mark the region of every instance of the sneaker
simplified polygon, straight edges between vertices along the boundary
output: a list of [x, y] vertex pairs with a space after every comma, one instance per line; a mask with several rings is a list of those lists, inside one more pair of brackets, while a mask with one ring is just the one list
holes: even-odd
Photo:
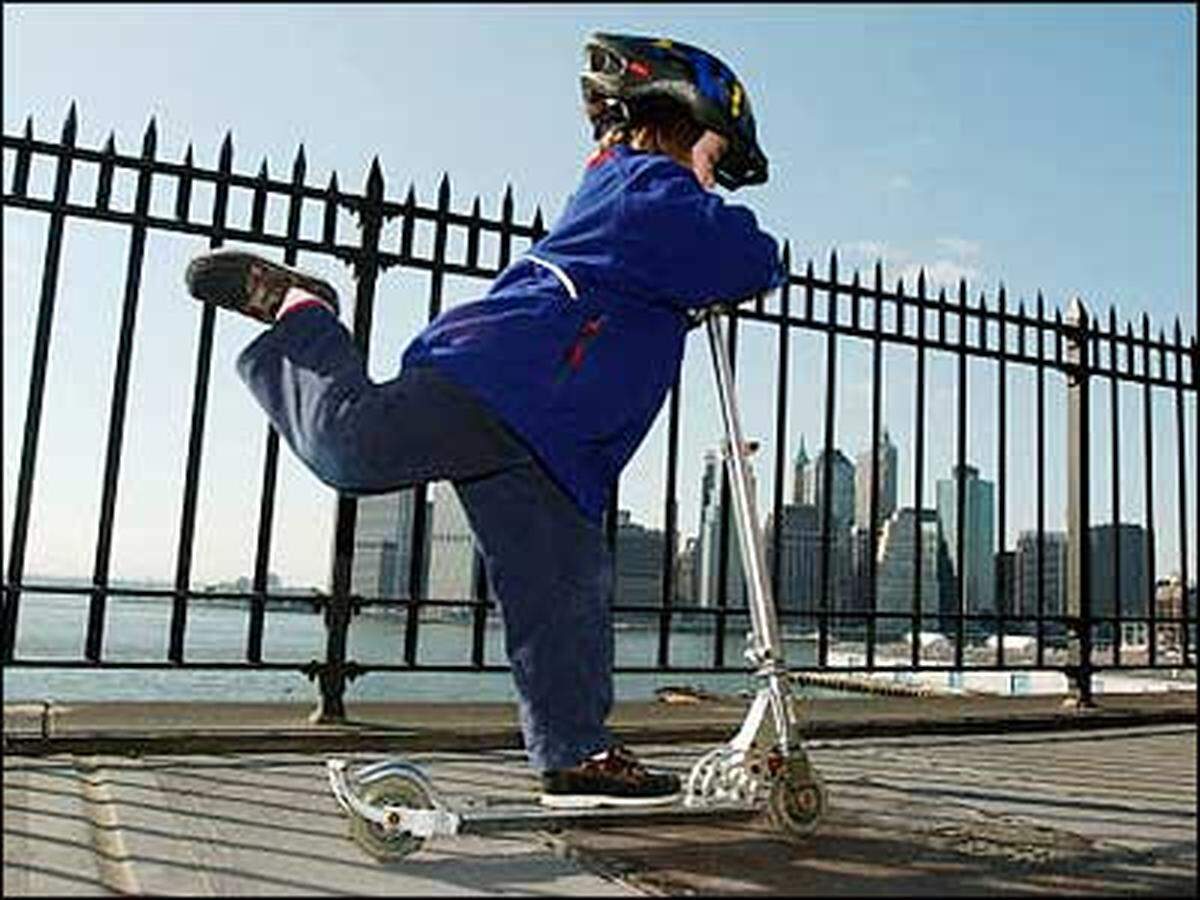
[[543, 788], [541, 805], [558, 808], [579, 809], [606, 806], [651, 806], [671, 803], [681, 797], [681, 781], [675, 774], [649, 772], [625, 747], [617, 745], [594, 755], [572, 768], [545, 772], [542, 776]]
[[333, 287], [324, 281], [252, 254], [236, 251], [222, 251], [198, 256], [189, 264], [185, 278], [189, 292], [197, 299], [230, 309], [267, 323], [273, 323], [289, 288], [297, 287], [328, 304], [336, 315], [338, 311], [337, 294]]

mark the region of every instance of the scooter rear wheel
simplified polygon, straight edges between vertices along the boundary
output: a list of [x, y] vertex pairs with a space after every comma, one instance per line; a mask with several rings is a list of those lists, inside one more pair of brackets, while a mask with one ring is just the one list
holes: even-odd
[[783, 771], [778, 773], [771, 786], [767, 806], [770, 821], [788, 840], [799, 841], [805, 839], [814, 832], [827, 811], [828, 803], [827, 792], [820, 778], [812, 768], [806, 756], [801, 752], [785, 761]]
[[[348, 827], [351, 838], [370, 855], [380, 862], [395, 862], [418, 850], [423, 846], [425, 839], [400, 829], [390, 830], [351, 812]], [[416, 780], [402, 775], [389, 775], [365, 786], [361, 791], [360, 799], [373, 806], [401, 806], [420, 809], [428, 809], [433, 807], [432, 799], [422, 784]]]

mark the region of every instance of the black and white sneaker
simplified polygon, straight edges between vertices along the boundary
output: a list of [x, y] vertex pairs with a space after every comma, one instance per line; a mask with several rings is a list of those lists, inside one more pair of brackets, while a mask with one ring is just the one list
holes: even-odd
[[185, 277], [188, 290], [195, 299], [228, 308], [263, 322], [272, 324], [289, 288], [299, 288], [328, 305], [336, 315], [339, 310], [336, 291], [325, 281], [252, 254], [238, 251], [221, 251], [198, 256], [188, 266]]
[[572, 809], [582, 809], [609, 806], [649, 806], [669, 804], [681, 798], [681, 781], [675, 774], [652, 772], [646, 769], [627, 748], [617, 745], [592, 756], [572, 768], [545, 772], [542, 776], [543, 788], [541, 804], [548, 807]]

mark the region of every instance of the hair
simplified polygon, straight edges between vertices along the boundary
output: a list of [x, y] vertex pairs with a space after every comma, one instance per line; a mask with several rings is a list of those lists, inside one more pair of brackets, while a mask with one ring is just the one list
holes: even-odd
[[693, 117], [685, 104], [671, 97], [654, 96], [629, 103], [630, 118], [628, 122], [609, 128], [599, 139], [600, 148], [605, 149], [619, 143], [626, 143], [637, 148], [670, 155], [687, 154], [706, 129]]

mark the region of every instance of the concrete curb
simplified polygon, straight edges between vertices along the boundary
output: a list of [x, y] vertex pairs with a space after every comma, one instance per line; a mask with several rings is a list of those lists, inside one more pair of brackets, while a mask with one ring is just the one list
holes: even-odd
[[[250, 752], [464, 751], [488, 749], [520, 749], [523, 745], [520, 733], [514, 726], [464, 727], [460, 722], [443, 725], [424, 723], [410, 729], [344, 726], [315, 726], [308, 728], [251, 729], [247, 728], [114, 729], [99, 731], [75, 731], [61, 735], [4, 734], [4, 752], [30, 757], [57, 754], [176, 755], [203, 753]], [[995, 711], [940, 717], [866, 715], [857, 719], [811, 719], [802, 726], [807, 740], [943, 735], [987, 734], [1191, 724], [1196, 720], [1195, 705], [1140, 710], [1120, 709], [1064, 710], [1000, 714]], [[630, 743], [722, 742], [730, 737], [741, 718], [722, 721], [676, 723], [654, 722], [612, 725], [615, 737]]]

